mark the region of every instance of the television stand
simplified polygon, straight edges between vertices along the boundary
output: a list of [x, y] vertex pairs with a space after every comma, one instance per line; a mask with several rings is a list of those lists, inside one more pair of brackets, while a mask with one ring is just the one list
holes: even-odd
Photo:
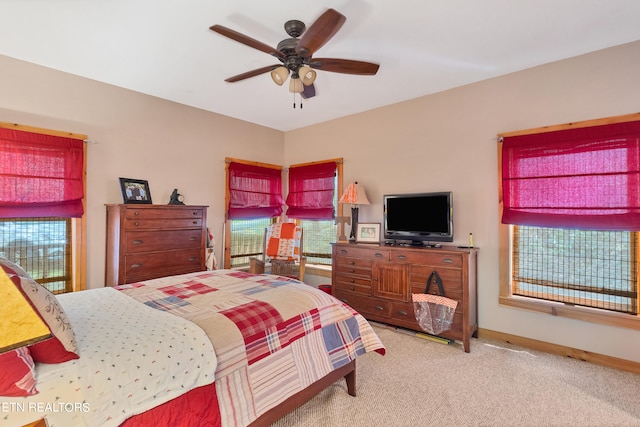
[[465, 352], [470, 352], [470, 340], [472, 336], [477, 337], [477, 248], [463, 249], [447, 245], [437, 249], [409, 246], [360, 244], [334, 243], [332, 255], [332, 294], [356, 310], [367, 319], [424, 332], [415, 319], [412, 297], [412, 293], [424, 293], [427, 280], [434, 270], [438, 272], [442, 280], [445, 296], [458, 301], [452, 328], [439, 334], [445, 338], [462, 341]]

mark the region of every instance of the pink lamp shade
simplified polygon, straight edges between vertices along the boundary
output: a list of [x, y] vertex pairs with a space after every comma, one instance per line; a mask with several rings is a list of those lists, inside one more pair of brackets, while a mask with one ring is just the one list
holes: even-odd
[[339, 198], [339, 203], [348, 203], [356, 205], [371, 205], [365, 193], [363, 185], [358, 185], [357, 181], [354, 182], [350, 183], [343, 193], [340, 199]]

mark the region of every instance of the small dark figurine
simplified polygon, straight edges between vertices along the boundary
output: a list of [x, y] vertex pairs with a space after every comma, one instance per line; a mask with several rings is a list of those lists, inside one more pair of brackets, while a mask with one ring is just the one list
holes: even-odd
[[177, 189], [174, 189], [170, 197], [169, 205], [184, 205], [184, 201], [183, 203], [184, 197], [180, 194], [179, 194]]

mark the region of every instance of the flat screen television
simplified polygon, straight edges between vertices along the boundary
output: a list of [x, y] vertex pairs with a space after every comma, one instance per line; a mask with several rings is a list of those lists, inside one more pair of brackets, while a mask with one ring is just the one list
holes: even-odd
[[453, 197], [452, 192], [439, 192], [383, 195], [384, 213], [384, 238], [389, 241], [401, 242], [408, 241], [416, 245], [423, 245], [432, 242], [453, 242]]

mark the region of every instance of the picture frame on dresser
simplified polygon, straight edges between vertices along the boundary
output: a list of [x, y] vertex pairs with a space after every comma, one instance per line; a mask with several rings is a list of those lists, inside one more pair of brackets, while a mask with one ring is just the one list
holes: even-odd
[[148, 181], [144, 180], [125, 178], [120, 177], [119, 180], [124, 204], [152, 204], [152, 201]]
[[380, 239], [381, 223], [358, 223], [356, 230], [356, 243], [380, 243]]

